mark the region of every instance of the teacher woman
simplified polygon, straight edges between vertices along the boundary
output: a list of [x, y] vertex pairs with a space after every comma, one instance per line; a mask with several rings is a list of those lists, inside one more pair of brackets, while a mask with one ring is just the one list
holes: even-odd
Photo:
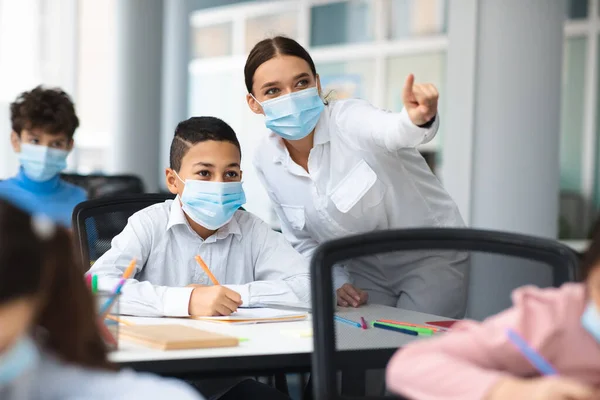
[[[463, 222], [456, 205], [433, 174], [416, 148], [434, 137], [439, 125], [437, 112], [438, 92], [432, 84], [415, 84], [413, 74], [408, 76], [402, 93], [404, 108], [401, 113], [393, 113], [375, 108], [366, 101], [355, 99], [324, 102], [321, 96], [321, 87], [314, 63], [307, 51], [294, 40], [280, 36], [258, 42], [249, 54], [244, 70], [248, 104], [253, 113], [264, 114], [266, 127], [271, 131], [253, 161], [273, 203], [285, 236], [300, 253], [309, 259], [319, 243], [348, 235], [386, 229], [435, 226], [440, 227], [461, 227]], [[463, 316], [465, 303], [467, 257], [463, 253], [437, 251], [380, 255], [353, 260], [334, 268], [334, 278], [338, 305], [356, 307], [368, 302], [452, 317]]]

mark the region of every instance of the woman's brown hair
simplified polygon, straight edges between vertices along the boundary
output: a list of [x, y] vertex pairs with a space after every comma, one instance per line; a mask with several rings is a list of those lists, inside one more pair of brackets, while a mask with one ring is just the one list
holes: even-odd
[[312, 72], [313, 76], [316, 76], [316, 67], [310, 55], [299, 43], [292, 39], [282, 36], [275, 37], [262, 40], [255, 45], [248, 56], [244, 69], [245, 83], [248, 93], [252, 93], [253, 80], [256, 70], [265, 62], [279, 55], [285, 55], [299, 57], [307, 62]]
[[115, 369], [107, 359], [107, 348], [96, 326], [96, 311], [92, 297], [84, 282], [83, 269], [76, 261], [74, 254], [74, 245], [69, 231], [39, 217], [33, 217], [0, 199], [0, 303], [28, 296], [36, 296], [40, 302], [36, 322], [43, 335], [42, 346], [66, 362], [89, 368]]

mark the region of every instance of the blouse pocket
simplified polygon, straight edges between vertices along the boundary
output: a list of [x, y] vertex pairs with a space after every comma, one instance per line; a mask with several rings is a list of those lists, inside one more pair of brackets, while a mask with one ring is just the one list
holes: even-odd
[[302, 206], [287, 205], [281, 204], [281, 207], [286, 218], [292, 228], [296, 230], [302, 230], [305, 225], [305, 218], [304, 207]]
[[378, 181], [377, 175], [367, 163], [367, 162], [361, 159], [337, 185], [332, 189], [330, 197], [336, 208], [343, 213], [348, 213], [362, 198], [364, 203], [364, 208], [370, 208], [380, 203], [383, 198], [385, 191], [384, 185]]

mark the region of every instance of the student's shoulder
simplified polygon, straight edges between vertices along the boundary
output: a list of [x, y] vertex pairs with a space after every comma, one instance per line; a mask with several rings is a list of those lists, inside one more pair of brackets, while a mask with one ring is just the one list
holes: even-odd
[[525, 314], [536, 314], [540, 315], [544, 314], [550, 316], [557, 321], [567, 318], [571, 315], [580, 315], [587, 302], [584, 283], [567, 283], [558, 288], [540, 288], [532, 286], [525, 286], [515, 290], [512, 295], [512, 298], [514, 306], [523, 310]]
[[154, 204], [140, 210], [133, 214], [129, 219], [129, 223], [135, 222], [139, 222], [143, 224], [149, 224], [153, 226], [166, 227], [169, 218], [171, 206], [174, 200], [166, 200], [166, 201]]
[[13, 177], [3, 180], [0, 180], [0, 190], [4, 191], [7, 190], [11, 190], [19, 185], [16, 184], [16, 179]]
[[256, 234], [258, 230], [259, 231], [267, 231], [271, 229], [269, 225], [264, 221], [260, 218], [252, 213], [244, 210], [239, 210], [233, 215], [236, 220], [244, 237], [256, 237], [252, 234]]
[[[147, 374], [138, 374], [128, 370], [118, 372], [98, 370], [92, 370], [64, 363], [49, 355], [43, 353], [43, 358], [39, 368], [38, 380], [45, 391], [53, 392], [49, 398], [74, 399], [88, 398], [117, 399], [144, 398], [168, 398], [188, 400], [197, 400], [201, 399], [192, 388], [180, 382], [170, 379], [161, 378]], [[56, 382], [79, 382], [79, 385], [61, 385]]]
[[74, 198], [83, 199], [80, 201], [85, 201], [87, 198], [87, 194], [86, 190], [79, 186], [73, 184], [69, 182], [62, 180], [61, 179], [62, 190], [69, 193], [70, 196]]

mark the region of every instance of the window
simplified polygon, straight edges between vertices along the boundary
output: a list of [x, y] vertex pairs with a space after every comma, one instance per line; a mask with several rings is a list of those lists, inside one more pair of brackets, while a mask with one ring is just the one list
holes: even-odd
[[[415, 71], [418, 82], [431, 81], [443, 91], [446, 47], [446, 0], [322, 0], [311, 1], [288, 1], [249, 3], [195, 11], [190, 17], [190, 28], [193, 35], [192, 55], [189, 71], [190, 75], [189, 110], [192, 115], [212, 115], [222, 118], [235, 129], [243, 149], [244, 188], [248, 194], [247, 209], [275, 225], [276, 221], [269, 199], [257, 177], [251, 163], [261, 141], [267, 133], [262, 117], [255, 115], [248, 109], [245, 98], [246, 92], [243, 80], [243, 68], [248, 53], [259, 40], [279, 34], [294, 38], [307, 47], [316, 65], [325, 94], [330, 94], [330, 98], [361, 97], [380, 107], [399, 111], [402, 105], [400, 95], [407, 74]], [[424, 148], [440, 164], [438, 141], [433, 141]], [[210, 51], [213, 39], [221, 44], [231, 40], [231, 47], [214, 46], [227, 51]]]

